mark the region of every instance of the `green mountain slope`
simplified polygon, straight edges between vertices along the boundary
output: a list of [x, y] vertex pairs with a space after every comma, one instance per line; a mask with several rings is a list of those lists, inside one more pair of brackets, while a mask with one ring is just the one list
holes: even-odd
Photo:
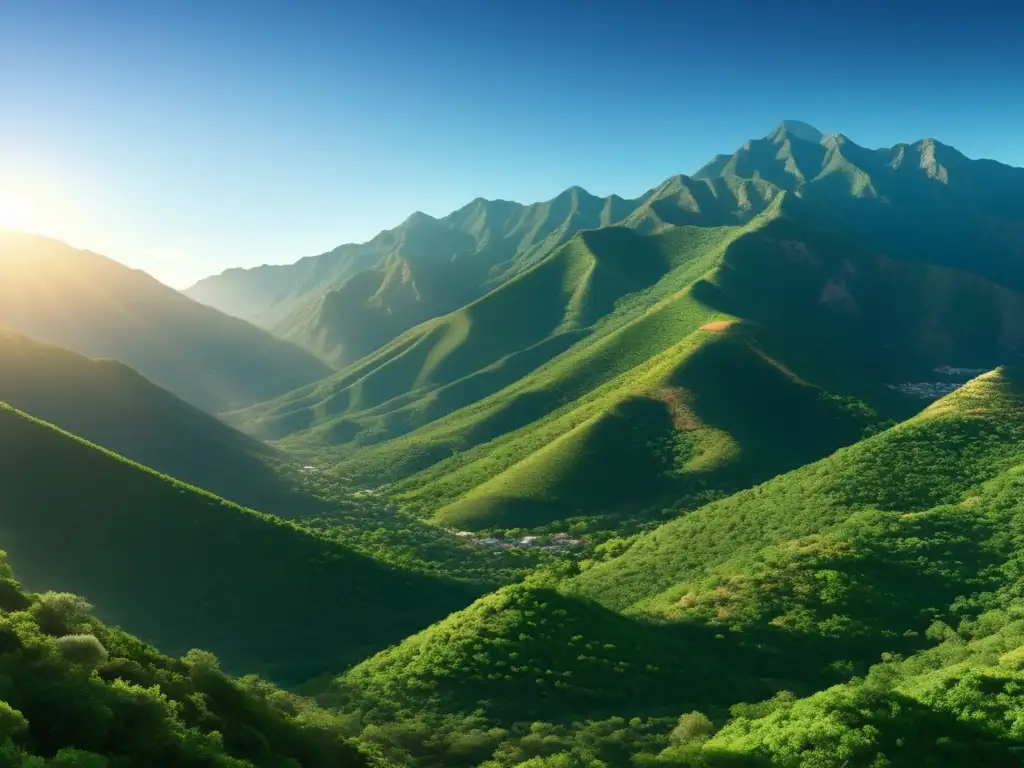
[[627, 203], [617, 198], [599, 199], [575, 187], [546, 202], [531, 205], [479, 199], [440, 220], [417, 212], [394, 230], [385, 231], [364, 245], [348, 245], [290, 266], [231, 271], [206, 279], [186, 291], [187, 296], [259, 323], [301, 343], [333, 362], [350, 363], [421, 321], [455, 310], [532, 264], [538, 262], [580, 230], [612, 223], [611, 216]]
[[806, 222], [844, 232], [892, 256], [968, 270], [1019, 291], [1024, 285], [1024, 170], [988, 160], [973, 160], [932, 138], [878, 150], [862, 148], [842, 134], [817, 138], [805, 129], [791, 130], [784, 124], [766, 138], [749, 142], [728, 158], [718, 157], [693, 177], [710, 184], [736, 185], [759, 183], [794, 192], [790, 213]]
[[278, 473], [279, 453], [156, 386], [124, 364], [110, 360], [94, 361], [65, 349], [37, 342], [14, 332], [0, 329], [0, 401], [139, 463], [243, 505], [288, 515], [309, 511], [317, 506], [286, 483]]
[[367, 496], [353, 497], [353, 489], [312, 468], [297, 472], [291, 458], [243, 434], [159, 388], [123, 364], [111, 361], [94, 361], [63, 349], [36, 342], [13, 332], [0, 330], [0, 400], [134, 461], [242, 505], [289, 519], [325, 533], [346, 547], [406, 570], [450, 577], [491, 589], [516, 580], [536, 562], [536, 553], [512, 553], [497, 557], [421, 520], [402, 514], [381, 500]]
[[[326, 695], [360, 716], [371, 735], [391, 713], [400, 712], [411, 724], [444, 733], [413, 750], [420, 764], [458, 764], [452, 751], [471, 735], [517, 764], [533, 754], [549, 754], [587, 730], [582, 720], [620, 715], [618, 739], [589, 744], [592, 757], [629, 765], [629, 748], [654, 762], [659, 749], [667, 765], [809, 765], [813, 753], [819, 765], [871, 765], [877, 751], [908, 762], [923, 754], [936, 765], [973, 765], [979, 753], [1005, 760], [1019, 742], [1012, 720], [1022, 704], [1015, 681], [1021, 644], [1019, 622], [1021, 488], [1024, 457], [1024, 379], [1018, 370], [1000, 368], [940, 400], [912, 419], [818, 462], [701, 508], [638, 539], [625, 553], [561, 583], [539, 579], [497, 593], [352, 669]], [[552, 733], [547, 752], [514, 723], [539, 718], [528, 733]], [[923, 737], [922, 752], [900, 750], [899, 738], [917, 745]], [[650, 739], [638, 737], [645, 718], [652, 718]], [[883, 655], [891, 662], [858, 679]], [[769, 704], [748, 704], [784, 692]]]
[[203, 280], [185, 293], [209, 305], [258, 323], [312, 351], [339, 368], [357, 361], [421, 322], [452, 312], [537, 264], [579, 232], [620, 223], [647, 233], [668, 225], [727, 225], [745, 221], [767, 207], [777, 192], [749, 184], [716, 185], [677, 175], [633, 201], [614, 196], [600, 199], [575, 186], [548, 201], [529, 205], [479, 199], [439, 220], [418, 212], [394, 230], [385, 231], [366, 244], [343, 246], [332, 252], [288, 266], [231, 271]]
[[369, 444], [402, 434], [494, 392], [521, 377], [593, 332], [595, 323], [613, 313], [621, 298], [656, 284], [669, 270], [697, 258], [729, 233], [720, 229], [683, 231], [670, 238], [643, 238], [621, 227], [582, 232], [550, 256], [487, 295], [446, 316], [420, 325], [339, 374], [276, 400], [228, 416], [254, 434], [275, 440], [312, 429], [308, 442]]
[[206, 652], [192, 651], [183, 659], [170, 658], [123, 631], [108, 627], [90, 615], [90, 604], [70, 593], [25, 594], [13, 579], [8, 564], [0, 564], [3, 615], [0, 619], [0, 672], [3, 682], [3, 701], [0, 705], [0, 761], [9, 766], [76, 766], [84, 768], [119, 765], [242, 768], [260, 766], [366, 766], [369, 761], [332, 726], [330, 716], [310, 703], [281, 691], [255, 677], [233, 680], [219, 671], [215, 657]]
[[1017, 601], [964, 623], [955, 631], [945, 625], [936, 629], [936, 636], [949, 638], [936, 647], [902, 660], [897, 656], [872, 668], [868, 676], [800, 700], [784, 699], [745, 709], [707, 742], [696, 741], [666, 750], [661, 759], [687, 760], [696, 765], [814, 765], [830, 766], [883, 764], [903, 767], [931, 766], [1018, 765], [1022, 737], [1015, 725], [1024, 710], [1024, 698], [1021, 694], [1021, 658], [1024, 653], [1024, 626], [1019, 618], [1022, 604]]
[[[662, 508], [672, 511], [692, 507], [819, 458], [892, 420], [906, 418], [936, 396], [956, 386], [958, 378], [935, 368], [981, 369], [1021, 359], [1022, 296], [968, 273], [892, 259], [845, 239], [801, 224], [786, 215], [786, 199], [782, 199], [747, 227], [727, 230], [705, 250], [690, 253], [648, 290], [631, 297], [590, 336], [502, 390], [395, 439], [355, 451], [342, 445], [340, 470], [358, 478], [400, 480], [391, 490], [406, 504], [447, 524], [466, 527], [534, 527], [582, 519], [593, 531], [619, 527]], [[284, 442], [294, 448], [351, 437], [355, 418], [344, 417], [347, 434], [334, 423]], [[651, 236], [662, 244], [684, 244], [694, 231], [682, 228]]]
[[170, 652], [181, 653], [196, 644], [221, 656], [229, 669], [259, 672], [281, 682], [295, 682], [348, 665], [465, 605], [481, 592], [475, 587], [388, 566], [327, 539], [271, 517], [255, 513], [155, 473], [4, 406], [0, 412], [0, 534], [21, 577], [32, 589], [71, 588], [100, 605], [102, 616]]
[[[910, 529], [924, 522], [918, 513], [944, 505], [962, 503], [971, 489], [1012, 469], [1020, 459], [1024, 434], [1024, 399], [1019, 372], [1001, 370], [979, 378], [928, 407], [921, 414], [881, 434], [840, 451], [828, 458], [717, 502], [667, 524], [639, 540], [623, 556], [587, 571], [576, 580], [577, 590], [617, 609], [671, 613], [690, 601], [680, 599], [691, 591], [693, 578], [715, 579], [715, 569], [726, 571], [767, 549], [817, 533], [859, 514], [865, 521], [895, 519]], [[969, 501], [958, 514], [975, 513]], [[789, 556], [801, 557], [795, 549]]]
[[149, 379], [196, 406], [214, 412], [265, 400], [328, 375], [331, 369], [310, 354], [241, 321], [194, 302], [144, 274], [93, 253], [75, 250], [61, 243], [36, 236], [0, 231], [0, 323], [31, 337], [72, 349], [87, 356], [117, 359], [133, 367]]

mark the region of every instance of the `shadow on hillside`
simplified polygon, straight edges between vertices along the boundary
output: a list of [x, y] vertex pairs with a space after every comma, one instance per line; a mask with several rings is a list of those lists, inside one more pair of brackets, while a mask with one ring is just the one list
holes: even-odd
[[8, 550], [10, 562], [30, 590], [75, 590], [97, 605], [99, 614], [168, 653], [179, 655], [196, 646], [216, 653], [230, 672], [256, 672], [282, 684], [293, 684], [328, 671], [336, 672], [467, 605], [481, 593], [480, 588], [389, 566], [324, 538], [279, 521], [258, 516], [141, 469], [6, 410], [0, 408], [0, 546]]

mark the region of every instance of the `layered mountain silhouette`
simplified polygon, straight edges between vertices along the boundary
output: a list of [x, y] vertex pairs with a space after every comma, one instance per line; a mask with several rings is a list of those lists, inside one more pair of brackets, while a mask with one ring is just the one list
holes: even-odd
[[62, 348], [39, 342], [0, 328], [0, 401], [139, 463], [243, 505], [288, 516], [303, 514], [317, 507], [312, 499], [296, 491], [277, 468], [288, 458], [159, 387], [123, 363], [112, 360], [93, 360]]
[[39, 340], [65, 347], [93, 358], [112, 358], [126, 364], [188, 402], [212, 413], [268, 399], [329, 374], [329, 367], [309, 353], [244, 322], [194, 302], [145, 274], [99, 255], [38, 236], [0, 231], [0, 324]]

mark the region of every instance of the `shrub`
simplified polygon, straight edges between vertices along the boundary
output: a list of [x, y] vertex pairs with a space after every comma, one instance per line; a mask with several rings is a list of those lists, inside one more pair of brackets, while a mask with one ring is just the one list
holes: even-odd
[[92, 605], [82, 597], [69, 593], [48, 592], [41, 595], [33, 611], [41, 629], [44, 633], [56, 636], [70, 634], [91, 615]]
[[28, 728], [28, 722], [19, 710], [13, 708], [6, 702], [0, 700], [0, 742], [5, 742]]
[[62, 657], [70, 663], [94, 669], [106, 661], [107, 657], [107, 651], [100, 641], [93, 635], [84, 634], [80, 635], [67, 635], [56, 639], [55, 642]]
[[72, 748], [65, 748], [60, 750], [48, 764], [52, 768], [107, 768], [108, 760], [104, 757], [91, 752]]
[[670, 742], [674, 745], [678, 746], [696, 743], [702, 743], [708, 740], [714, 733], [715, 727], [708, 717], [697, 711], [681, 716], [676, 727], [671, 731]]

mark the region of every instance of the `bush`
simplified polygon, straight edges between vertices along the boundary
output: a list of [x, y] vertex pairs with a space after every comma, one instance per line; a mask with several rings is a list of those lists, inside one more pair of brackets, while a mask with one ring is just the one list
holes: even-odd
[[90, 617], [93, 606], [83, 598], [71, 593], [48, 592], [41, 595], [38, 602], [33, 611], [41, 629], [44, 633], [56, 636], [70, 634]]
[[706, 742], [714, 733], [715, 728], [712, 722], [704, 714], [695, 711], [681, 716], [676, 727], [672, 731], [670, 737], [670, 743], [677, 746]]
[[28, 722], [19, 710], [13, 708], [6, 702], [0, 700], [0, 742], [5, 742], [28, 728]]
[[93, 669], [104, 663], [107, 659], [107, 650], [95, 636], [86, 634], [80, 635], [67, 635], [56, 639], [55, 642], [62, 657], [68, 662]]
[[60, 750], [48, 765], [52, 768], [107, 768], [108, 760], [104, 757], [91, 752], [72, 748], [65, 748]]

